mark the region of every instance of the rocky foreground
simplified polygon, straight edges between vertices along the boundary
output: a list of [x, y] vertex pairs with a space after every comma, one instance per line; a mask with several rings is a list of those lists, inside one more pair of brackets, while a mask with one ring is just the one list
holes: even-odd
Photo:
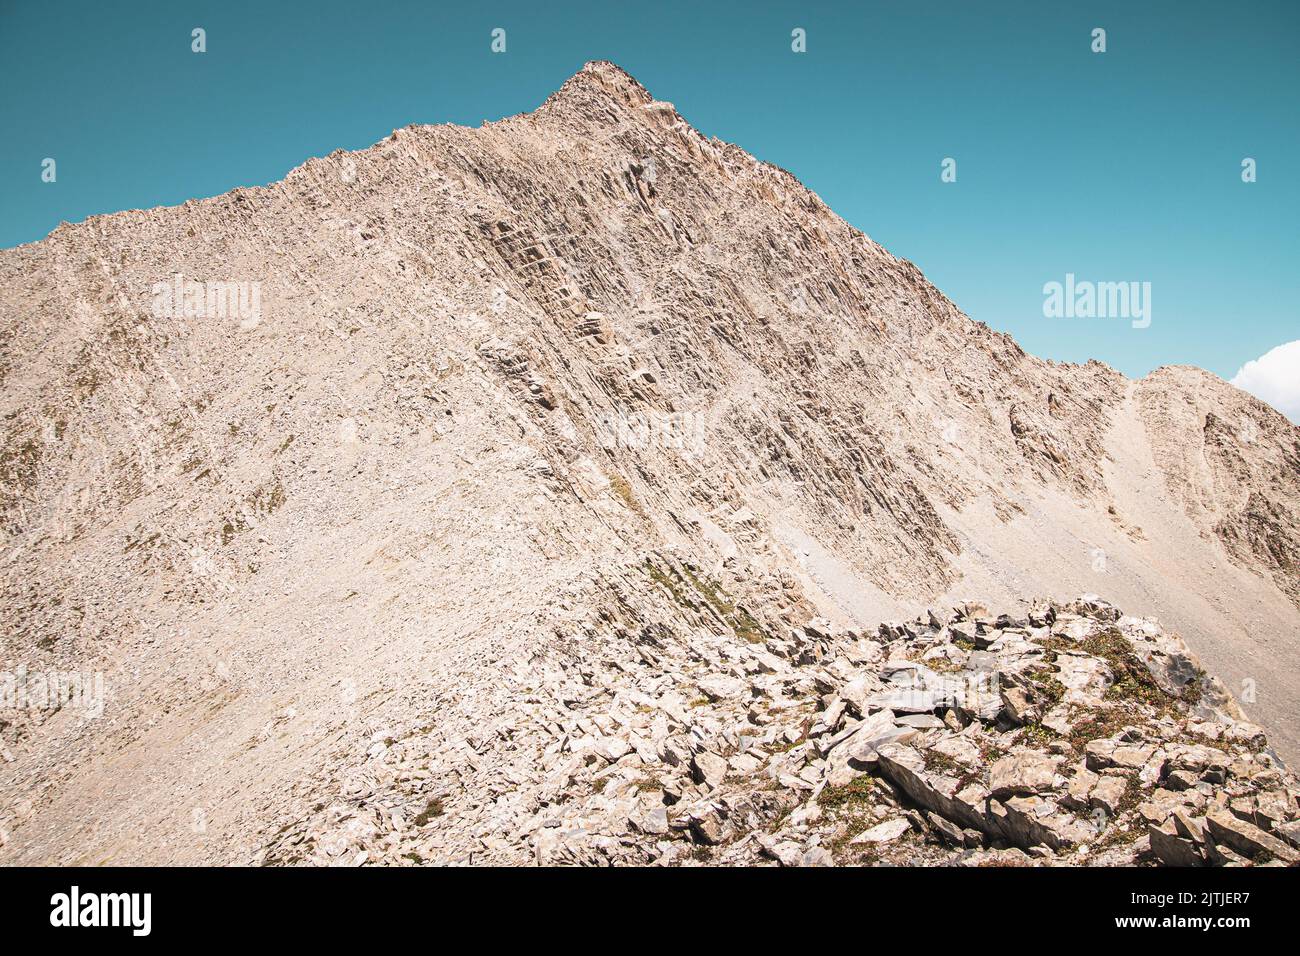
[[342, 789], [352, 794], [287, 825], [258, 858], [266, 864], [329, 864], [534, 861], [544, 864], [762, 865], [1289, 865], [1300, 861], [1300, 787], [1217, 679], [1207, 675], [1180, 639], [1093, 596], [1000, 616], [975, 603], [864, 633], [834, 629], [817, 620], [776, 637], [695, 569], [655, 557], [641, 570], [675, 601], [716, 624], [680, 637], [664, 626], [626, 633], [622, 650], [573, 653], [510, 676], [514, 694], [464, 738], [425, 725], [375, 740]]

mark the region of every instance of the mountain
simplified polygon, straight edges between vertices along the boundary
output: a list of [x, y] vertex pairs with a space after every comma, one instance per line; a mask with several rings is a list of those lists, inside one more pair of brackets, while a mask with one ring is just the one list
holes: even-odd
[[[1241, 722], [1232, 693], [1285, 759], [1300, 754], [1300, 431], [1279, 413], [1215, 377], [1194, 368], [1162, 368], [1137, 382], [1097, 362], [1073, 366], [1039, 359], [964, 315], [910, 264], [842, 221], [791, 175], [694, 129], [612, 63], [589, 63], [534, 112], [472, 128], [408, 127], [364, 151], [312, 159], [269, 187], [95, 218], [0, 254], [0, 508], [4, 517], [1, 659], [9, 672], [103, 675], [103, 707], [13, 708], [0, 729], [1, 858], [19, 862], [157, 863], [428, 858], [411, 844], [424, 828], [452, 828], [445, 856], [456, 861], [532, 859], [541, 852], [522, 829], [597, 763], [617, 767], [630, 753], [594, 755], [635, 714], [674, 734], [690, 723], [691, 684], [706, 661], [726, 675], [755, 650], [799, 660], [810, 629], [845, 646], [891, 634], [898, 642], [947, 635], [950, 613], [973, 601], [1006, 610], [1054, 607], [1089, 592], [1134, 614], [1158, 618], [1221, 683], [1230, 725]], [[815, 654], [801, 666], [798, 707], [821, 705], [847, 677]], [[937, 611], [934, 636], [876, 627]], [[649, 684], [619, 698], [613, 676], [649, 667]], [[285, 853], [278, 833], [322, 849]]]

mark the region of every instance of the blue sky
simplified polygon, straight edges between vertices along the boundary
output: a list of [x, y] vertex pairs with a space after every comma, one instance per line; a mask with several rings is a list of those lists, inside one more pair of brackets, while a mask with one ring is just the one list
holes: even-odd
[[[1169, 362], [1197, 364], [1230, 378], [1242, 364], [1300, 336], [1300, 185], [1296, 173], [1300, 128], [1299, 2], [969, 2], [611, 2], [274, 2], [157, 0], [46, 3], [0, 0], [0, 247], [40, 239], [59, 223], [100, 213], [170, 204], [278, 179], [309, 156], [369, 145], [408, 122], [476, 124], [534, 108], [588, 59], [615, 60], [699, 128], [792, 171], [843, 217], [918, 267], [970, 316], [1014, 335], [1032, 353], [1076, 362], [1096, 357], [1132, 375]], [[1151, 282], [1151, 325], [1137, 330], [1126, 319], [1045, 318], [1043, 286], [1069, 273], [1082, 280]], [[507, 30], [507, 53], [489, 51], [492, 28]], [[207, 30], [207, 53], [190, 52], [192, 28]], [[1107, 29], [1107, 52], [1090, 51], [1092, 28]], [[1257, 160], [1258, 182], [1241, 182], [1242, 158]], [[957, 182], [940, 182], [943, 158], [957, 160]], [[57, 182], [40, 181], [44, 157], [57, 159]], [[807, 30], [807, 53], [792, 53], [790, 32]]]

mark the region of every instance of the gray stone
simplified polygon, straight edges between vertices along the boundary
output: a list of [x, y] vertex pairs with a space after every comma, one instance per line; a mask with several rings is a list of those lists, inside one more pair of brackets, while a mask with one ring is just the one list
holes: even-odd
[[799, 865], [803, 855], [803, 851], [799, 844], [788, 840], [774, 842], [764, 847], [764, 853], [777, 860], [783, 867], [795, 867]]
[[1295, 848], [1300, 848], [1300, 820], [1296, 820], [1276, 825], [1273, 830], [1274, 834], [1285, 841], [1291, 846]]
[[931, 714], [911, 714], [896, 718], [896, 724], [921, 730], [937, 729], [945, 726], [945, 721]]
[[701, 751], [692, 758], [691, 765], [692, 775], [696, 782], [705, 784], [711, 787], [716, 787], [724, 780], [728, 768], [727, 761], [723, 758], [708, 751]]
[[833, 631], [833, 627], [827, 619], [819, 617], [811, 619], [804, 627], [805, 632], [815, 639], [829, 639], [832, 635]]
[[727, 763], [730, 769], [734, 772], [741, 775], [746, 775], [757, 771], [762, 765], [762, 761], [751, 755], [742, 753], [734, 755], [728, 759]]
[[1024, 689], [1017, 687], [1008, 687], [1001, 690], [1001, 700], [1003, 708], [1008, 718], [1016, 724], [1024, 724], [1037, 716], [1037, 710]]
[[952, 693], [942, 690], [932, 690], [921, 687], [911, 687], [892, 690], [873, 696], [868, 703], [870, 707], [888, 709], [897, 714], [927, 714], [952, 705], [955, 701]]
[[1027, 796], [1046, 792], [1064, 783], [1063, 779], [1058, 775], [1056, 762], [1045, 755], [1032, 751], [1022, 751], [1005, 756], [995, 762], [990, 771], [990, 790], [993, 797]]
[[1170, 866], [1185, 867], [1202, 866], [1205, 861], [1197, 847], [1190, 841], [1178, 835], [1170, 824], [1160, 828], [1154, 825], [1147, 827], [1151, 851], [1163, 864]]
[[954, 846], [962, 847], [965, 842], [965, 834], [963, 829], [940, 815], [930, 811], [925, 811], [925, 820], [943, 839]]
[[722, 842], [725, 838], [725, 829], [722, 819], [716, 810], [708, 810], [697, 815], [692, 813], [689, 824], [691, 834], [695, 842], [706, 845], [715, 845]]
[[948, 626], [950, 640], [955, 643], [960, 640], [982, 648], [988, 645], [988, 640], [976, 645], [977, 640], [982, 636], [978, 634], [978, 629], [975, 623], [971, 621], [957, 621]]
[[819, 866], [832, 866], [834, 862], [831, 853], [820, 846], [816, 846], [806, 850], [801, 857], [799, 865], [804, 867]]
[[666, 835], [670, 830], [666, 807], [661, 806], [652, 809], [639, 816], [628, 819], [635, 828], [643, 833], [651, 835]]
[[1061, 796], [1058, 801], [1063, 807], [1079, 812], [1087, 811], [1091, 807], [1090, 800], [1091, 792], [1100, 779], [1099, 775], [1085, 768], [1079, 768], [1068, 781], [1066, 793]]
[[1088, 768], [1096, 772], [1113, 767], [1128, 769], [1140, 769], [1154, 756], [1156, 749], [1155, 745], [1131, 744], [1113, 739], [1091, 740], [1085, 746], [1085, 752]]
[[873, 766], [879, 748], [885, 744], [908, 739], [916, 734], [915, 729], [898, 725], [890, 711], [880, 711], [868, 717], [855, 727], [852, 733], [838, 744], [836, 750], [842, 748], [846, 758], [861, 766]]
[[633, 750], [632, 746], [627, 740], [620, 737], [606, 737], [599, 741], [595, 747], [596, 752], [602, 757], [611, 763], [615, 763]]
[[1233, 850], [1251, 858], [1264, 852], [1287, 863], [1300, 862], [1300, 852], [1276, 837], [1245, 821], [1239, 819], [1227, 811], [1217, 811], [1208, 815], [1206, 819], [1209, 832], [1216, 843], [1225, 844]]
[[892, 841], [901, 836], [909, 830], [912, 825], [904, 818], [895, 818], [876, 825], [855, 836], [850, 842], [854, 844], [880, 843]]
[[1206, 842], [1206, 825], [1203, 817], [1195, 817], [1183, 810], [1175, 810], [1170, 818], [1179, 835], [1190, 840], [1199, 846], [1203, 846]]
[[1012, 797], [1004, 802], [989, 800], [988, 811], [997, 831], [1009, 842], [1022, 847], [1044, 845], [1055, 850], [1086, 842], [1094, 836], [1094, 829], [1062, 809], [1053, 802], [1038, 796]]
[[722, 700], [739, 699], [745, 691], [746, 687], [744, 682], [734, 677], [723, 675], [713, 675], [701, 679], [696, 683], [701, 692], [711, 701], [716, 702]]
[[897, 786], [915, 803], [965, 827], [986, 830], [989, 825], [985, 815], [986, 789], [977, 783], [961, 787], [961, 781], [943, 774], [926, 771], [923, 757], [913, 748], [897, 744], [887, 744], [879, 749], [877, 766], [882, 776]]
[[1129, 783], [1126, 777], [1107, 775], [1102, 775], [1098, 780], [1089, 797], [1089, 805], [1094, 808], [1100, 808], [1113, 818], [1118, 812], [1122, 801], [1128, 791]]

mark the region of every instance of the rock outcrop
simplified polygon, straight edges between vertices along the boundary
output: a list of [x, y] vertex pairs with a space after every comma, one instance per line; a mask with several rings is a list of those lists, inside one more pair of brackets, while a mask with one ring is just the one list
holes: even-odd
[[[314, 781], [303, 797], [323, 789], [351, 796], [292, 815], [257, 860], [264, 863], [455, 863], [807, 865], [885, 863], [903, 865], [1268, 865], [1300, 862], [1300, 784], [1185, 645], [1149, 620], [1128, 617], [1096, 597], [997, 615], [973, 607], [957, 608], [946, 625], [933, 615], [863, 633], [818, 625], [757, 630], [744, 642], [724, 627], [622, 629], [618, 621], [647, 597], [615, 594], [593, 616], [593, 626], [578, 647], [543, 657], [510, 675], [497, 710], [466, 737], [434, 727], [395, 727], [353, 755], [327, 789]], [[717, 589], [657, 555], [644, 566], [645, 578], [679, 605], [684, 619], [706, 616]], [[619, 587], [640, 587], [635, 573]]]

